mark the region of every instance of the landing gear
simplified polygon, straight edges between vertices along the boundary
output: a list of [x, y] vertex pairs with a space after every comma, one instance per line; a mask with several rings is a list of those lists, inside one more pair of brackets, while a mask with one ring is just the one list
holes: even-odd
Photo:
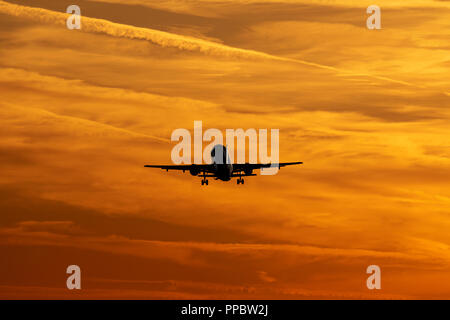
[[237, 184], [244, 184], [244, 179], [243, 178], [239, 178], [238, 180], [237, 178]]
[[202, 185], [206, 185], [204, 184], [208, 185], [208, 180], [206, 178], [206, 172], [203, 172], [203, 176], [202, 176], [203, 178], [201, 182]]

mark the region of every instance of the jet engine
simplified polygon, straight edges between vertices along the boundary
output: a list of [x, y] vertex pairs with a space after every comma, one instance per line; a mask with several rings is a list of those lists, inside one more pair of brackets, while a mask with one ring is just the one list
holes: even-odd
[[191, 175], [193, 176], [197, 176], [200, 172], [200, 169], [198, 168], [192, 167], [194, 168], [192, 168], [189, 170]]

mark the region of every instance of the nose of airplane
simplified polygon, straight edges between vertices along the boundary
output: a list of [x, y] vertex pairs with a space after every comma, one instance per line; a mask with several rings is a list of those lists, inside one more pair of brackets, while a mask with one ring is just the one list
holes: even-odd
[[217, 144], [219, 145], [215, 145], [211, 151], [211, 156], [214, 163], [217, 163], [222, 164], [226, 163], [227, 154], [227, 150], [225, 146], [223, 145]]

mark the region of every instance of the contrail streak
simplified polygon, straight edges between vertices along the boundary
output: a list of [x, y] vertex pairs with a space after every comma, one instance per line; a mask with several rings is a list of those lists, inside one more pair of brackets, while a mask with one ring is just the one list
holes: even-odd
[[[208, 55], [252, 59], [261, 59], [278, 61], [299, 64], [330, 71], [342, 75], [366, 77], [383, 81], [419, 88], [425, 87], [411, 83], [386, 77], [363, 73], [356, 73], [325, 65], [301, 60], [281, 57], [257, 51], [232, 47], [217, 43], [187, 36], [180, 35], [152, 29], [120, 24], [112, 22], [107, 20], [82, 16], [82, 30], [88, 32], [101, 33], [116, 37], [133, 39], [146, 40], [163, 47], [170, 47], [182, 50], [201, 52]], [[0, 12], [6, 14], [51, 24], [62, 25], [66, 26], [66, 21], [70, 14], [52, 11], [45, 9], [12, 4], [0, 0]]]

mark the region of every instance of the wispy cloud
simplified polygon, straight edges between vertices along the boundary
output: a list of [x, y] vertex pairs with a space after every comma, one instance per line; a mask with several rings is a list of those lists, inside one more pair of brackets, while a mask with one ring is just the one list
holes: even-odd
[[[206, 54], [228, 57], [232, 57], [250, 59], [266, 59], [299, 64], [326, 70], [348, 76], [367, 77], [398, 84], [420, 88], [424, 86], [404, 81], [394, 79], [387, 77], [365, 73], [358, 73], [334, 67], [312, 62], [289, 58], [276, 56], [262, 52], [251, 50], [232, 47], [200, 39], [179, 35], [157, 30], [137, 27], [115, 23], [107, 20], [87, 17], [82, 17], [82, 31], [103, 33], [112, 36], [125, 38], [146, 40], [163, 47], [173, 47], [181, 50], [196, 51]], [[9, 15], [18, 16], [36, 21], [64, 26], [69, 14], [57, 12], [45, 9], [22, 6], [0, 1], [0, 12]]]

